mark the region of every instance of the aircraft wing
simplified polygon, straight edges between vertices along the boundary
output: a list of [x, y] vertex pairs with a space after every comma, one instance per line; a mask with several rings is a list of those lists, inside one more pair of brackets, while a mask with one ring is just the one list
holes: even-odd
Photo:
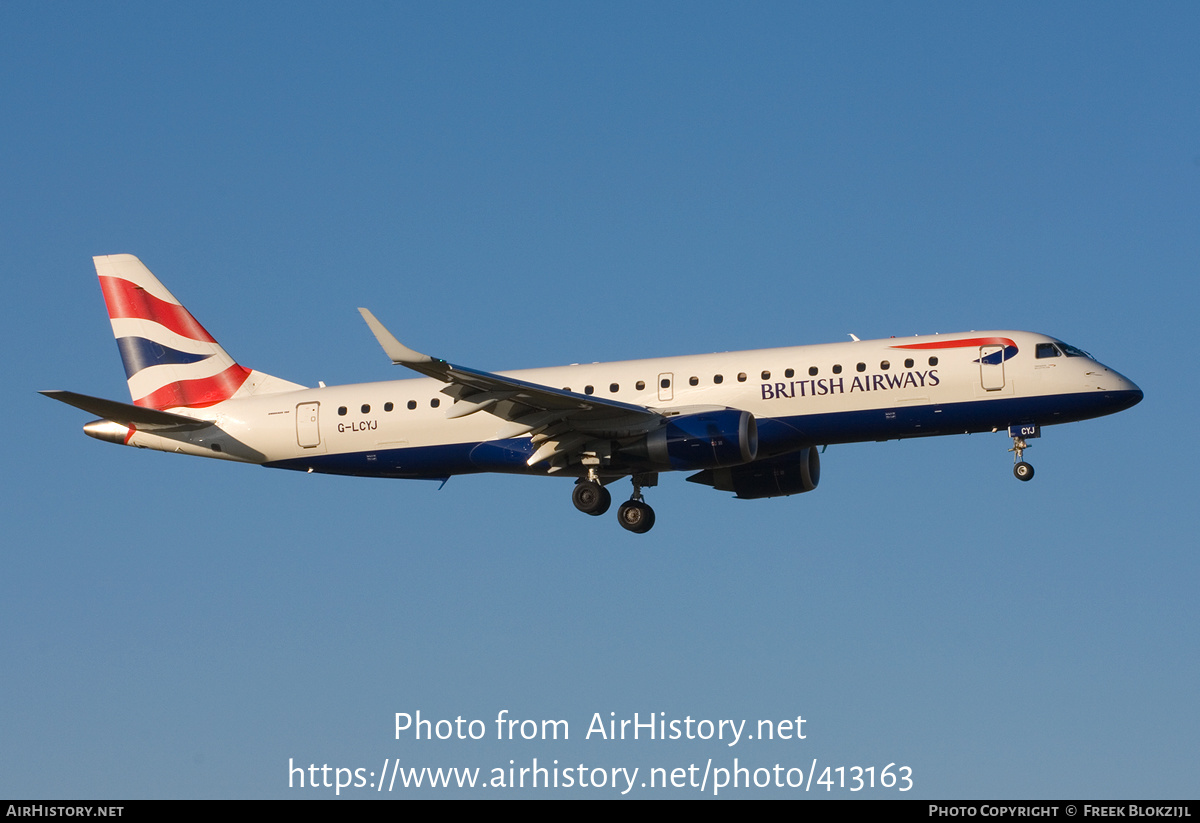
[[392, 362], [449, 384], [443, 391], [457, 401], [447, 412], [447, 418], [456, 418], [483, 411], [508, 421], [513, 425], [501, 431], [501, 438], [515, 437], [532, 432], [537, 449], [528, 462], [530, 466], [549, 460], [553, 469], [561, 468], [594, 440], [639, 436], [662, 426], [666, 415], [643, 406], [585, 395], [457, 365], [415, 351], [402, 344], [366, 309], [360, 308], [360, 313]]
[[196, 419], [182, 415], [61, 390], [45, 390], [38, 393], [99, 416], [105, 419], [146, 432], [193, 431], [202, 429], [212, 425], [212, 421]]

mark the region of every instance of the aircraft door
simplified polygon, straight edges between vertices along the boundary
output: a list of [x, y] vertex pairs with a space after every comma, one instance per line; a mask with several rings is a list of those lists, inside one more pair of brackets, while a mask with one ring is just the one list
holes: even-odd
[[1004, 347], [999, 345], [985, 345], [980, 348], [980, 356], [979, 360], [981, 381], [982, 388], [987, 391], [995, 391], [1002, 390], [1005, 385], [1004, 360], [1003, 361]]
[[663, 373], [658, 376], [658, 399], [661, 401], [671, 401], [673, 398], [673, 373]]
[[296, 425], [298, 445], [304, 448], [314, 448], [320, 445], [319, 424], [319, 402], [299, 404], [296, 408]]

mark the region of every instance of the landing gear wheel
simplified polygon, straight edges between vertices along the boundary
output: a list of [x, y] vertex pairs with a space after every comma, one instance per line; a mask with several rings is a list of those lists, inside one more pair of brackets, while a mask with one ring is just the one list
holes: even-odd
[[572, 495], [573, 503], [579, 511], [594, 516], [602, 515], [607, 512], [611, 504], [611, 496], [608, 490], [597, 482], [589, 480], [582, 480], [575, 487]]
[[621, 505], [618, 510], [618, 519], [622, 527], [629, 531], [639, 534], [648, 532], [654, 526], [655, 518], [653, 509], [642, 501], [630, 500]]
[[1015, 477], [1022, 481], [1028, 481], [1034, 477], [1034, 467], [1023, 460], [1023, 453], [1029, 446], [1026, 441], [1026, 437], [1035, 438], [1040, 437], [1040, 427], [1032, 424], [1022, 424], [1009, 427], [1009, 434], [1013, 441], [1013, 446], [1009, 451], [1013, 453], [1015, 462], [1013, 472]]

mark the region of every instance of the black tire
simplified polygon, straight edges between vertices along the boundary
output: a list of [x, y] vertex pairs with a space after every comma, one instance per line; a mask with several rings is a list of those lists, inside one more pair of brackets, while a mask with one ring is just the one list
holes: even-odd
[[1015, 477], [1022, 481], [1028, 481], [1034, 477], [1034, 468], [1029, 464], [1023, 461], [1016, 464], [1013, 471]]
[[607, 489], [595, 482], [584, 480], [576, 485], [572, 495], [572, 499], [575, 506], [580, 511], [593, 516], [598, 516], [607, 512], [611, 504], [611, 495]]
[[653, 526], [655, 522], [655, 515], [653, 509], [643, 502], [631, 500], [620, 505], [618, 512], [618, 519], [622, 527], [631, 532], [641, 534], [648, 532]]

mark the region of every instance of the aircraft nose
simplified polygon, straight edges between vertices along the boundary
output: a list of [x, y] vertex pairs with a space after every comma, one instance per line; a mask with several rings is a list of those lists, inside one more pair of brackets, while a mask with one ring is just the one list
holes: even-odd
[[1130, 383], [1132, 388], [1129, 391], [1129, 408], [1141, 402], [1144, 396], [1143, 391], [1134, 384]]
[[1116, 411], [1127, 409], [1141, 402], [1144, 397], [1143, 391], [1132, 381], [1116, 372], [1111, 370], [1113, 379], [1111, 388], [1105, 391], [1105, 397], [1111, 401]]
[[1116, 374], [1121, 384], [1121, 390], [1127, 391], [1136, 396], [1136, 402], [1141, 400], [1143, 398], [1144, 394], [1140, 388], [1132, 381], [1122, 375]]

